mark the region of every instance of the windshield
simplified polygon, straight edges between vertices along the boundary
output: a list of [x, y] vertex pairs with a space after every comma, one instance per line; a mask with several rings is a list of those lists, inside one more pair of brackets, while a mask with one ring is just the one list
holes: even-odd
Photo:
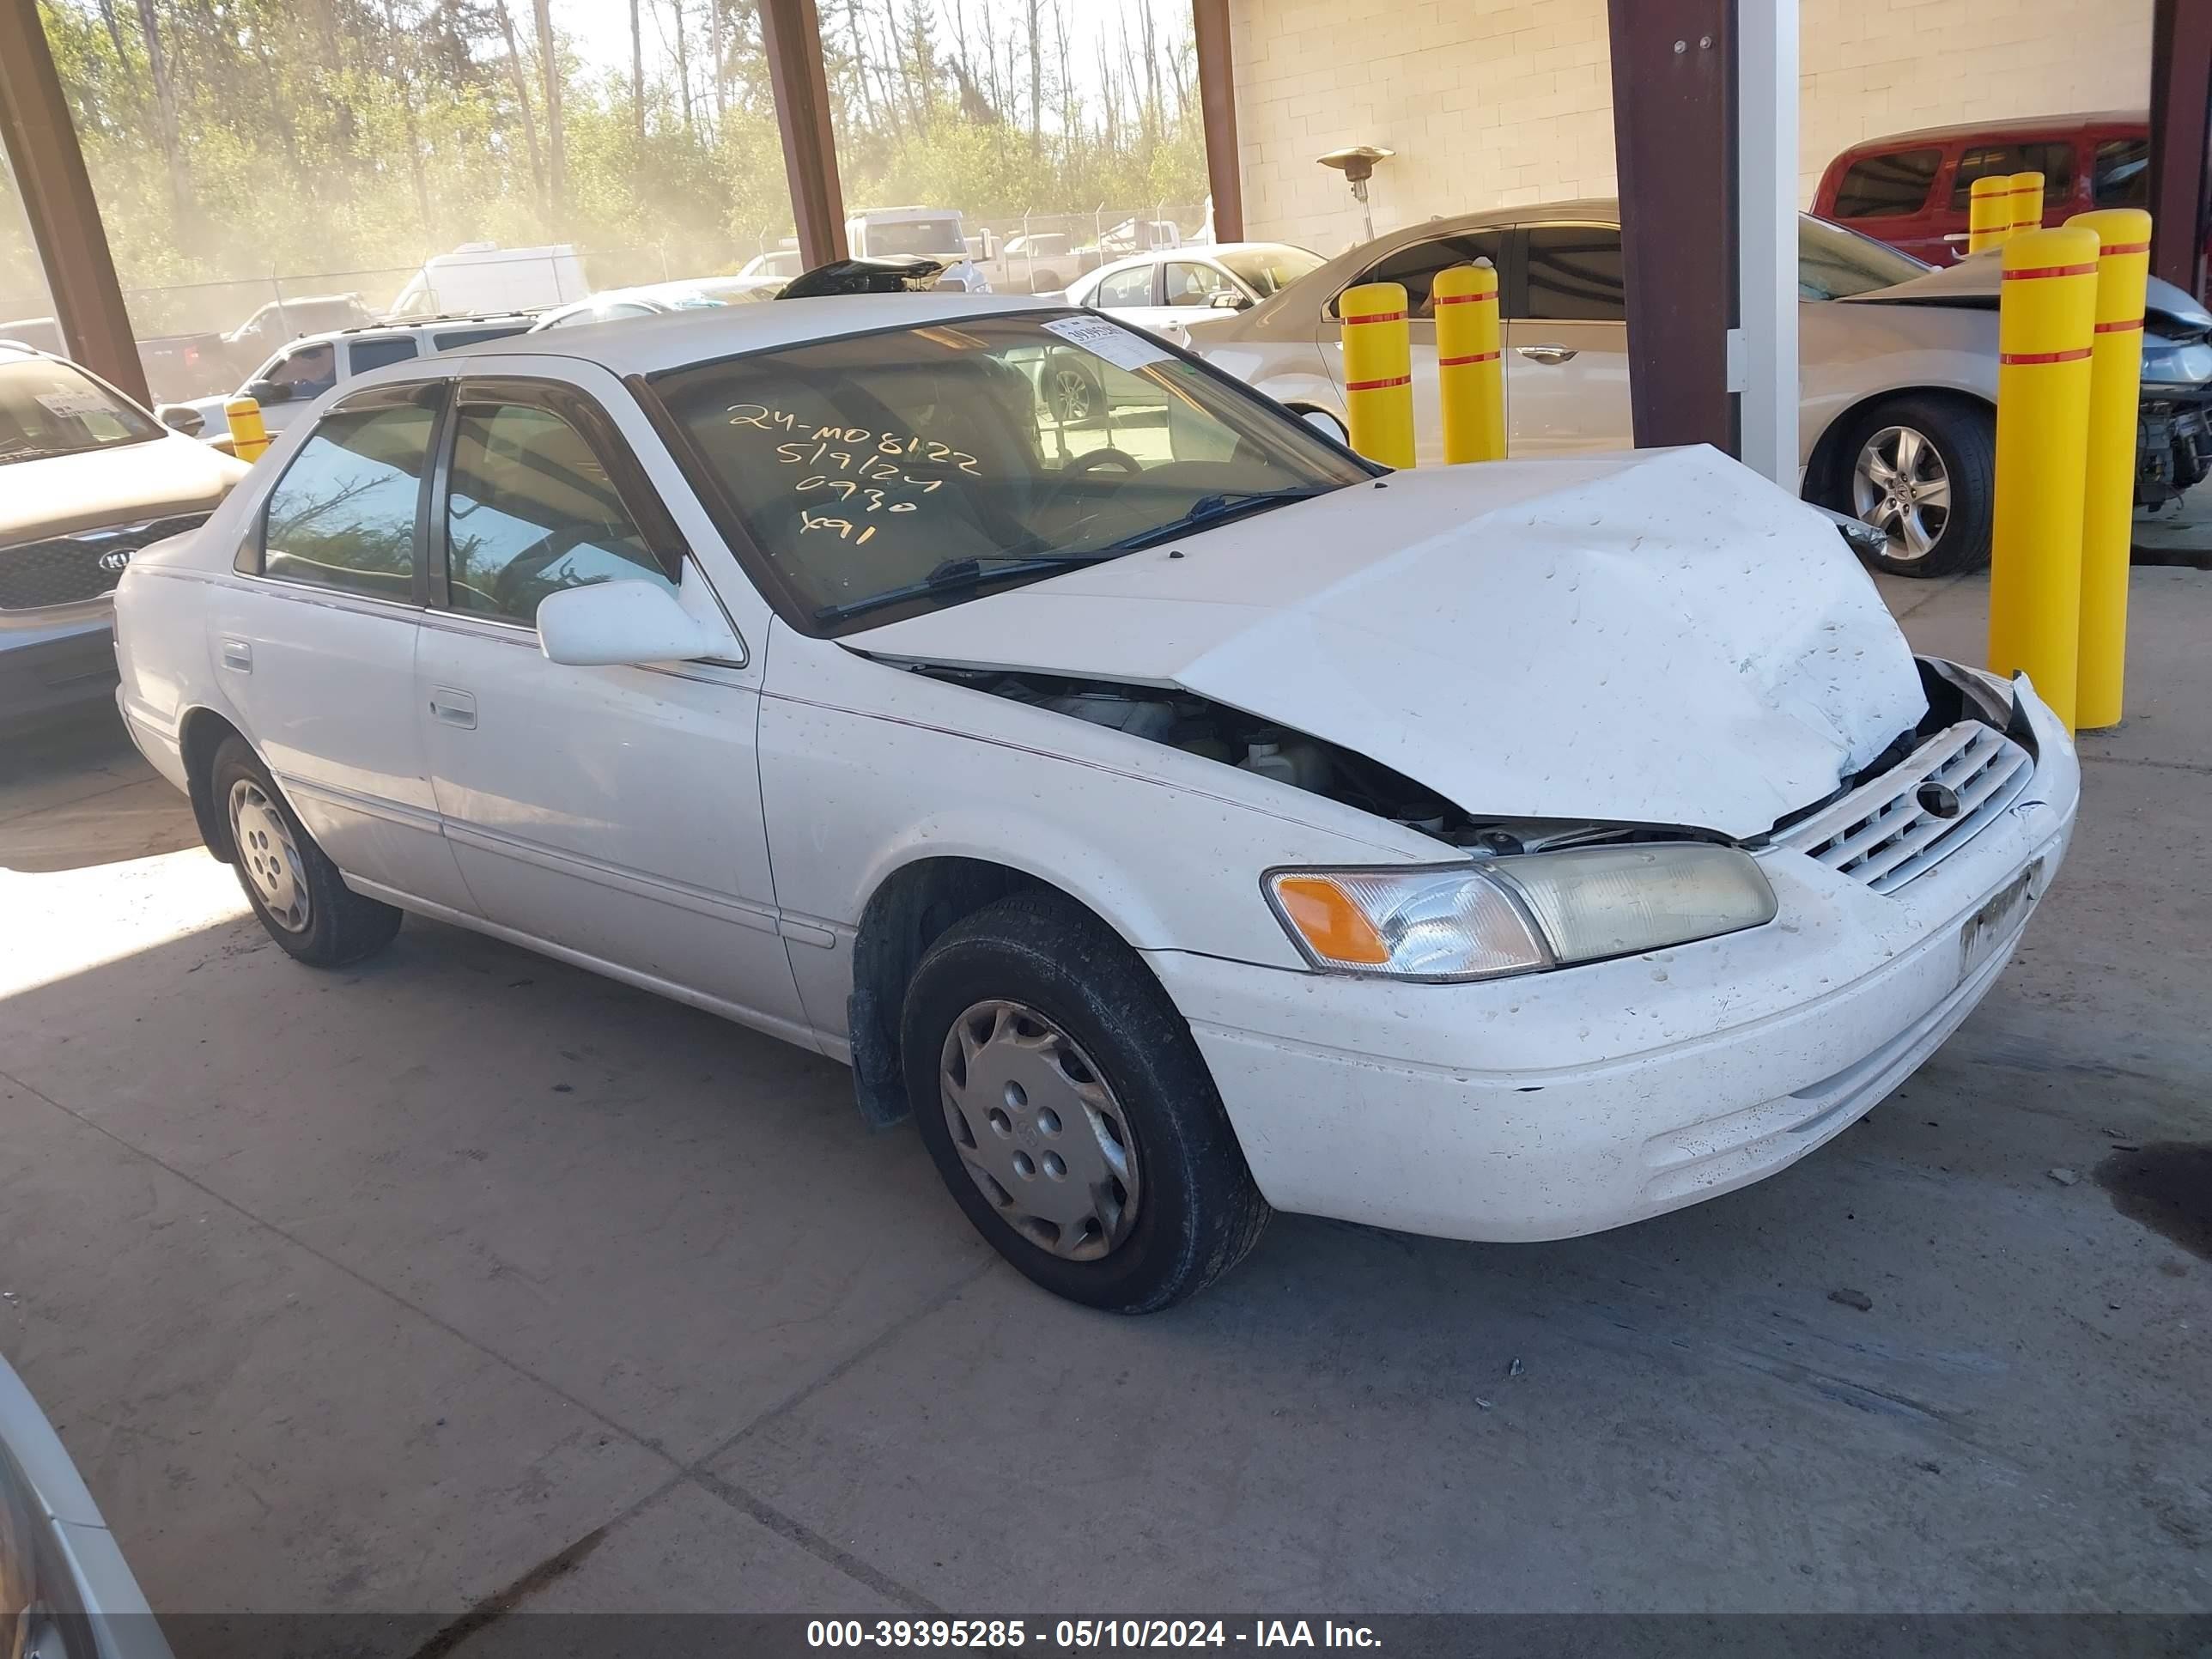
[[1889, 287], [1925, 274], [1932, 267], [1890, 246], [1840, 226], [1808, 216], [1801, 216], [1799, 289], [1801, 300], [1820, 301], [1844, 298]]
[[893, 222], [870, 221], [866, 223], [865, 244], [870, 257], [908, 254], [964, 259], [966, 252], [958, 220], [943, 219]]
[[[1105, 558], [1186, 520], [1272, 507], [1275, 492], [1322, 493], [1370, 477], [1369, 471], [1304, 425], [1142, 335], [1093, 315], [1054, 312], [985, 318], [815, 342], [661, 374], [653, 384], [696, 447], [695, 463], [712, 474], [803, 611], [816, 621], [975, 562], [978, 573], [1004, 561], [1007, 580], [1052, 574], [1053, 565], [1012, 569], [1012, 562]], [[972, 596], [973, 586], [907, 599], [907, 608], [932, 608]]]
[[1263, 301], [1279, 290], [1298, 280], [1325, 263], [1319, 256], [1299, 247], [1279, 246], [1218, 252], [1215, 259]]
[[0, 362], [0, 464], [54, 457], [144, 441], [161, 436], [164, 430], [136, 408], [70, 364], [46, 357]]

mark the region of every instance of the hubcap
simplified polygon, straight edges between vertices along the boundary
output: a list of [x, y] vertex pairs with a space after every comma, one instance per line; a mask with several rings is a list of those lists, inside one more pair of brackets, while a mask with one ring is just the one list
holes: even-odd
[[1856, 461], [1852, 483], [1855, 516], [1886, 532], [1891, 557], [1905, 562], [1923, 559], [1941, 538], [1951, 513], [1951, 482], [1937, 447], [1923, 434], [1910, 427], [1893, 426], [1882, 428], [1868, 440]]
[[1056, 376], [1055, 382], [1063, 422], [1079, 422], [1088, 418], [1091, 412], [1091, 382], [1079, 370], [1061, 369]]
[[240, 866], [269, 915], [289, 933], [304, 933], [310, 923], [310, 906], [302, 862], [289, 828], [280, 811], [254, 781], [240, 778], [229, 791], [228, 809], [233, 842]]
[[1008, 1224], [1041, 1248], [1065, 1259], [1091, 1261], [1107, 1256], [1126, 1239], [1137, 1217], [1140, 1194], [1137, 1146], [1126, 1117], [1099, 1073], [1070, 1037], [1046, 1018], [1020, 1003], [990, 1000], [973, 1006], [955, 1022], [943, 1045], [940, 1070], [942, 1103], [954, 1144], [977, 1188]]

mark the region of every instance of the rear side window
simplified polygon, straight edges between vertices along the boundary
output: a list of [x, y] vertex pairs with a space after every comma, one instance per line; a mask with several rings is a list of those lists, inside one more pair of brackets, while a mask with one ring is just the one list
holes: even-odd
[[402, 336], [374, 339], [355, 339], [349, 343], [353, 373], [362, 374], [397, 362], [412, 360], [418, 353], [412, 337]]
[[414, 601], [417, 563], [416, 520], [434, 421], [433, 408], [410, 404], [331, 412], [319, 424], [270, 495], [264, 516], [262, 574], [277, 580], [404, 603]]
[[1524, 316], [1553, 320], [1624, 321], [1626, 316], [1621, 239], [1619, 228], [1608, 226], [1551, 225], [1533, 227], [1527, 232]]
[[1092, 305], [1103, 308], [1127, 308], [1150, 306], [1152, 302], [1153, 269], [1149, 264], [1107, 276], [1098, 283], [1092, 301]]
[[1969, 210], [1972, 184], [1981, 177], [2033, 171], [2044, 173], [2046, 204], [2056, 200], [2071, 191], [2074, 172], [2074, 149], [2070, 141], [1972, 145], [1962, 152], [1954, 178], [1951, 198], [1951, 209], [1962, 213]]
[[451, 330], [437, 333], [432, 337], [433, 349], [442, 351], [485, 341], [507, 337], [523, 332], [527, 325], [515, 325], [494, 327]]
[[1351, 285], [1387, 282], [1399, 283], [1407, 289], [1409, 315], [1424, 319], [1433, 318], [1431, 288], [1436, 276], [1444, 269], [1484, 258], [1502, 270], [1503, 232], [1495, 228], [1474, 230], [1425, 240], [1394, 250]]
[[2149, 208], [2149, 143], [2147, 137], [2127, 137], [2104, 140], [2097, 148], [2094, 162], [2093, 187], [2095, 205], [2100, 208]]
[[1850, 164], [1839, 185], [1832, 213], [1840, 219], [1852, 219], [1901, 216], [1922, 211], [1942, 160], [1941, 148], [1929, 147], [1863, 157]]
[[648, 580], [672, 588], [590, 442], [559, 415], [535, 404], [499, 403], [465, 405], [459, 423], [447, 515], [449, 605], [455, 611], [534, 625], [538, 602], [554, 592], [618, 580]]

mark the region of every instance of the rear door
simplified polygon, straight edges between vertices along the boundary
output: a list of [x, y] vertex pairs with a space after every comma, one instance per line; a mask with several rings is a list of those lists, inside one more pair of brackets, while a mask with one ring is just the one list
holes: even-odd
[[[1954, 244], [1945, 240], [1951, 229], [1947, 205], [1936, 195], [1948, 173], [1947, 148], [1936, 143], [1862, 154], [1851, 161], [1839, 182], [1827, 216], [1838, 222], [1933, 264], [1952, 263], [1963, 251], [1963, 239]], [[1963, 216], [1955, 228], [1964, 231]]]
[[1510, 454], [1523, 456], [1583, 449], [1626, 449], [1633, 447], [1620, 231], [1617, 225], [1590, 222], [1551, 222], [1522, 228], [1516, 281], [1509, 287], [1504, 337]]

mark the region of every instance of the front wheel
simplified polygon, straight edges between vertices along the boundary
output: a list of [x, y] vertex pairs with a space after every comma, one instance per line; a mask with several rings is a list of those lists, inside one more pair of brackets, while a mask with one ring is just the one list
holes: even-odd
[[1995, 431], [1993, 413], [1981, 405], [1961, 400], [1902, 397], [1879, 404], [1855, 421], [1840, 449], [1845, 471], [1832, 506], [1884, 531], [1888, 544], [1871, 562], [1893, 574], [1933, 578], [1976, 568], [1988, 562], [1993, 512]]
[[954, 926], [927, 951], [907, 991], [902, 1021], [902, 1058], [921, 1135], [953, 1196], [976, 1230], [1017, 1268], [1046, 1289], [1084, 1304], [1126, 1314], [1152, 1311], [1183, 1300], [1233, 1267], [1256, 1243], [1267, 1216], [1206, 1066], [1185, 1024], [1142, 960], [1089, 912], [1054, 893], [1006, 898]]
[[1063, 357], [1047, 367], [1048, 405], [1056, 422], [1063, 426], [1079, 426], [1098, 419], [1105, 411], [1105, 392], [1097, 379], [1071, 358]]

